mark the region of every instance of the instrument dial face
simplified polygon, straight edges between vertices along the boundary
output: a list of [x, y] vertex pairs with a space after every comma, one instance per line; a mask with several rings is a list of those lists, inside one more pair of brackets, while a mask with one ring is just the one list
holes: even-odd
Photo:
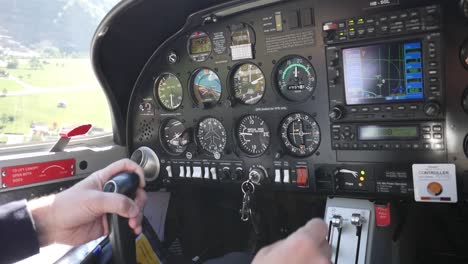
[[318, 147], [320, 143], [320, 131], [319, 127], [317, 123], [313, 117], [307, 114], [303, 113], [295, 113], [290, 115], [289, 115], [282, 121], [281, 126], [281, 135], [282, 141], [287, 150], [293, 155], [302, 157], [311, 155], [315, 152]]
[[190, 36], [188, 40], [187, 47], [189, 55], [192, 60], [196, 62], [202, 62], [208, 59], [212, 51], [212, 45], [211, 40], [207, 33], [200, 31], [194, 31]]
[[235, 98], [245, 104], [250, 105], [255, 104], [261, 100], [264, 94], [265, 90], [265, 78], [263, 73], [257, 65], [250, 63], [246, 63], [237, 67], [237, 68], [233, 75], [231, 80]]
[[269, 146], [270, 142], [270, 132], [267, 124], [263, 119], [256, 115], [249, 115], [242, 118], [240, 122], [237, 130], [237, 134], [240, 144], [240, 149], [244, 152], [250, 155], [258, 155], [262, 154], [266, 151]]
[[276, 70], [275, 79], [275, 84], [281, 95], [291, 101], [304, 101], [312, 95], [316, 87], [316, 73], [311, 63], [306, 59], [299, 56], [293, 56], [285, 58], [280, 61]]
[[199, 105], [211, 105], [215, 104], [220, 100], [221, 94], [221, 82], [217, 74], [213, 71], [205, 68], [201, 68], [196, 71], [193, 76], [192, 81], [192, 89], [195, 101]]
[[186, 149], [189, 142], [189, 137], [187, 133], [184, 133], [186, 129], [184, 125], [179, 119], [171, 118], [163, 123], [161, 134], [161, 138], [162, 144], [166, 151], [172, 154], [179, 154], [183, 153]]
[[227, 139], [225, 127], [223, 125], [220, 121], [214, 118], [205, 118], [199, 123], [197, 133], [197, 137], [198, 141], [203, 149], [213, 154], [222, 152], [225, 148]]
[[159, 101], [163, 107], [169, 110], [173, 110], [177, 109], [181, 105], [183, 97], [183, 90], [182, 85], [179, 80], [174, 74], [168, 73], [164, 73], [158, 77], [155, 83], [156, 94]]

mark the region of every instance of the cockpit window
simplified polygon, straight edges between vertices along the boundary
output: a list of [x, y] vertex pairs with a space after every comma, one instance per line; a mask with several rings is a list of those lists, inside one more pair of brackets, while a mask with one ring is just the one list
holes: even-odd
[[2, 2], [0, 10], [0, 145], [25, 144], [56, 140], [60, 132], [80, 124], [90, 123], [94, 126], [87, 135], [97, 135], [112, 132], [110, 111], [106, 98], [93, 72], [90, 60], [90, 43], [96, 28], [107, 12], [116, 4], [119, 0], [37, 0], [33, 1], [11, 0]]

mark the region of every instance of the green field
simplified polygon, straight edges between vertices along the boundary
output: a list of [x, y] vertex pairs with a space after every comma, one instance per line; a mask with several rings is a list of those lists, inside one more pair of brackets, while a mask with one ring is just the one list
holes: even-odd
[[[91, 90], [64, 92], [8, 97], [0, 97], [0, 115], [15, 116], [15, 122], [6, 122], [6, 126], [3, 130], [3, 133], [16, 133], [25, 134], [29, 133], [31, 124], [34, 123], [42, 123], [47, 125], [52, 128], [55, 122], [59, 129], [62, 125], [71, 124], [77, 124], [90, 123], [97, 127], [104, 128], [108, 131], [111, 131], [111, 127], [110, 114], [105, 96], [101, 90], [97, 89]], [[66, 108], [57, 108], [58, 102], [66, 102]]]
[[79, 84], [90, 84], [95, 82], [95, 78], [91, 66], [89, 59], [40, 59], [41, 63], [41, 68], [37, 69], [32, 69], [28, 60], [19, 60], [19, 65], [17, 69], [8, 69], [2, 68], [10, 74], [33, 86], [40, 87], [48, 87], [48, 88], [72, 86]]
[[[6, 139], [1, 135], [11, 133], [29, 135], [32, 123], [48, 126], [49, 130], [56, 128], [55, 132], [63, 126], [77, 124], [90, 123], [107, 131], [112, 131], [110, 115], [106, 98], [95, 77], [88, 59], [41, 59], [42, 69], [31, 70], [27, 60], [21, 60], [18, 69], [10, 69], [0, 68], [30, 86], [28, 89], [33, 90], [37, 88], [58, 88], [57, 91], [37, 94], [14, 96], [15, 91], [25, 90], [20, 83], [0, 77], [0, 96], [4, 89], [8, 91], [6, 96], [0, 97], [0, 144]], [[82, 90], [62, 91], [68, 87], [79, 87], [88, 88]], [[66, 107], [62, 108], [58, 107], [59, 102], [65, 103]]]
[[15, 91], [24, 90], [24, 88], [23, 87], [12, 80], [1, 78], [0, 79], [0, 95], [5, 89], [8, 93], [8, 91]]

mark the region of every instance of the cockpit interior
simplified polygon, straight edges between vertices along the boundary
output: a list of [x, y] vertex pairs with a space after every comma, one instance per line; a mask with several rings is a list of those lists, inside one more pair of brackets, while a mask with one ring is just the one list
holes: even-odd
[[[209, 263], [235, 251], [254, 257], [261, 248], [286, 238], [313, 218], [322, 218], [329, 227], [327, 238], [332, 251], [331, 263], [387, 264], [402, 263], [468, 263], [468, 206], [464, 205], [468, 178], [468, 0], [236, 0], [232, 1], [210, 0], [132, 0], [120, 2], [107, 13], [96, 29], [90, 44], [92, 68], [106, 97], [112, 117], [112, 132], [110, 138], [61, 137], [58, 141], [25, 147], [21, 145], [0, 147], [0, 204], [20, 199], [30, 199], [62, 191], [96, 171], [119, 159], [129, 158], [143, 167], [149, 199], [144, 210], [148, 223], [144, 230], [160, 263]], [[112, 240], [114, 255], [135, 257], [134, 245]], [[45, 178], [38, 169], [51, 164], [70, 167]], [[19, 175], [14, 172], [29, 169], [33, 172]], [[68, 263], [85, 263], [79, 259]]]

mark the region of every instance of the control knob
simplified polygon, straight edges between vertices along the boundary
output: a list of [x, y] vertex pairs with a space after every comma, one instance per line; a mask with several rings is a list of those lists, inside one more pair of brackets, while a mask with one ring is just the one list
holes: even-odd
[[432, 116], [430, 117], [437, 116], [440, 112], [440, 107], [439, 103], [435, 102], [429, 102], [424, 105], [424, 113], [428, 116]]
[[329, 115], [329, 116], [332, 121], [336, 121], [342, 119], [344, 116], [344, 109], [340, 106], [335, 106], [330, 110]]
[[266, 177], [267, 179], [267, 173], [265, 169], [261, 167], [256, 167], [252, 169], [251, 169], [249, 173], [249, 178], [253, 183], [259, 185]]
[[223, 167], [221, 177], [220, 175], [221, 180], [227, 180], [231, 178], [231, 172], [229, 167]]

